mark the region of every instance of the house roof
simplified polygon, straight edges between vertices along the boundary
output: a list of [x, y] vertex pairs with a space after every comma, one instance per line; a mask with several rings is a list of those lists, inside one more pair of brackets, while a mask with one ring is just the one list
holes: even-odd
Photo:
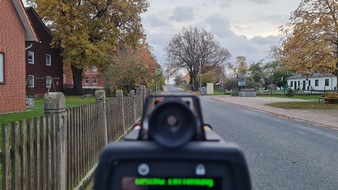
[[[42, 20], [40, 16], [38, 14], [33, 7], [26, 7], [26, 12], [29, 14], [27, 14], [29, 19], [31, 20], [33, 16], [37, 18], [41, 25], [46, 31], [50, 37], [51, 38], [53, 38], [52, 34], [48, 27], [46, 25]], [[63, 50], [59, 44], [57, 44], [58, 47], [62, 52]], [[34, 29], [34, 24], [32, 25], [33, 27]], [[37, 33], [36, 35], [38, 35]]]
[[12, 2], [14, 5], [18, 14], [25, 29], [25, 40], [28, 41], [32, 41], [37, 42], [38, 40], [38, 38], [34, 30], [26, 13], [25, 9], [21, 0], [12, 0]]
[[[317, 73], [313, 73], [310, 77], [309, 75], [308, 78], [315, 77], [331, 77], [335, 75], [331, 74], [327, 74]], [[303, 79], [307, 78], [307, 77], [306, 75], [298, 74], [287, 78], [288, 79]]]

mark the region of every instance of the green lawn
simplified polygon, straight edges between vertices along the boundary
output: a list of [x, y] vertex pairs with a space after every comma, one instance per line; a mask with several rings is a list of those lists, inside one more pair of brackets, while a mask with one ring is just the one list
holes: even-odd
[[291, 97], [285, 96], [282, 97], [287, 98], [292, 98], [297, 99], [312, 100], [317, 100], [318, 102], [318, 98], [321, 97], [321, 94], [316, 94], [312, 95], [295, 95]]
[[319, 103], [317, 102], [319, 101], [311, 101], [309, 102], [281, 102], [266, 104], [269, 106], [281, 108], [288, 109], [338, 109], [338, 104], [328, 104], [323, 102]]
[[[11, 124], [10, 123], [15, 121], [19, 121], [23, 119], [28, 119], [30, 118], [42, 116], [44, 112], [44, 104], [42, 96], [41, 98], [36, 98], [35, 101], [35, 106], [33, 107], [27, 107], [26, 110], [27, 111], [14, 113], [4, 114], [0, 114], [0, 126], [5, 123]], [[66, 96], [66, 108], [69, 108], [87, 104], [94, 103], [95, 101], [95, 97], [82, 98], [81, 96]]]
[[288, 98], [305, 100], [309, 100], [310, 101], [302, 102], [280, 102], [268, 104], [267, 105], [274, 107], [282, 108], [287, 109], [338, 109], [338, 104], [328, 104], [323, 101], [323, 99], [319, 104], [318, 99], [318, 98], [322, 96], [320, 95], [316, 94], [318, 95], [295, 95], [291, 97], [283, 96], [283, 98]]

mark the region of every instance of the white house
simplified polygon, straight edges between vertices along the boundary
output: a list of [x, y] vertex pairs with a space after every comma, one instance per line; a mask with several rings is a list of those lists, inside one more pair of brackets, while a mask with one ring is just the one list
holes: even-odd
[[308, 90], [308, 91], [312, 90], [319, 91], [336, 90], [337, 86], [337, 78], [335, 75], [329, 74], [314, 73], [312, 76], [304, 76], [300, 74], [293, 76], [287, 78], [287, 81], [288, 87], [294, 90]]

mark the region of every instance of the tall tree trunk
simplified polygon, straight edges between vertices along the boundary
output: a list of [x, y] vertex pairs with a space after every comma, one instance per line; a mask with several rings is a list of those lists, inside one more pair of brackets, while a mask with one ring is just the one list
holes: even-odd
[[79, 69], [77, 68], [72, 64], [71, 66], [73, 78], [73, 83], [74, 85], [73, 90], [73, 94], [76, 95], [83, 95], [82, 79], [82, 75], [83, 69]]
[[199, 88], [199, 84], [196, 83], [197, 79], [196, 81], [197, 77], [198, 76], [192, 73], [190, 73], [190, 84], [194, 86], [195, 87], [191, 90], [195, 91]]

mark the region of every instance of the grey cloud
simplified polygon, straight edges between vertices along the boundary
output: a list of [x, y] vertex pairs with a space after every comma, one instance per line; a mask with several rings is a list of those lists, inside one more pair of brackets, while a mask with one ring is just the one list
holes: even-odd
[[251, 1], [258, 4], [267, 4], [271, 2], [273, 0], [249, 0]]
[[143, 24], [143, 25], [156, 28], [159, 27], [164, 27], [169, 25], [167, 21], [161, 20], [156, 16], [154, 15], [150, 15], [145, 17], [144, 17], [142, 22]]
[[217, 37], [221, 38], [226, 37], [233, 36], [235, 35], [233, 31], [231, 31], [230, 26], [231, 28], [230, 22], [227, 20], [223, 18], [221, 18], [216, 15], [217, 16], [212, 16], [207, 18], [205, 22], [209, 25], [211, 30], [210, 32], [217, 36]]
[[265, 45], [270, 44], [270, 46], [272, 42], [276, 42], [279, 41], [279, 37], [277, 36], [270, 36], [264, 37], [260, 36], [256, 36], [251, 39], [249, 40], [252, 41], [252, 42], [257, 44], [260, 45]]
[[194, 12], [192, 7], [176, 7], [174, 11], [172, 16], [170, 18], [175, 20], [177, 21], [181, 21], [192, 20], [194, 17]]
[[203, 1], [202, 4], [204, 7], [208, 7], [213, 5], [214, 4], [219, 4], [221, 8], [225, 8], [231, 6], [231, 5], [234, 0], [226, 0], [228, 1], [220, 0], [210, 0], [206, 1]]
[[235, 62], [236, 60], [235, 61], [236, 56], [246, 56], [247, 58], [247, 63], [257, 62], [258, 61], [262, 59], [266, 59], [267, 52], [270, 48], [273, 42], [277, 42], [280, 38], [276, 36], [271, 36], [265, 37], [257, 36], [253, 38], [250, 39], [245, 36], [241, 35], [233, 35], [235, 36], [231, 36], [220, 39], [221, 45], [223, 47], [229, 50], [232, 56], [231, 62]]
[[[147, 39], [148, 43], [152, 46], [153, 50], [153, 52], [156, 56], [158, 63], [162, 64], [166, 63], [166, 57], [164, 49], [168, 45], [169, 41], [172, 36], [172, 34], [163, 32], [159, 33], [155, 33], [147, 34]], [[170, 31], [169, 29], [168, 31]]]

